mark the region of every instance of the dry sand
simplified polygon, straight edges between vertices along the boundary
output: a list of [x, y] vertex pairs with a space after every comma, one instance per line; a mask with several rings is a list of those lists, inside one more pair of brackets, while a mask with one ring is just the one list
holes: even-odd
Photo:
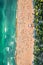
[[[18, 4], [17, 13], [17, 41], [16, 54], [16, 61], [17, 65], [32, 65], [33, 57], [33, 48], [34, 44], [33, 31], [34, 30], [33, 23], [33, 14], [32, 16], [33, 10], [33, 5], [32, 0], [18, 0]], [[32, 27], [31, 25], [32, 23]]]

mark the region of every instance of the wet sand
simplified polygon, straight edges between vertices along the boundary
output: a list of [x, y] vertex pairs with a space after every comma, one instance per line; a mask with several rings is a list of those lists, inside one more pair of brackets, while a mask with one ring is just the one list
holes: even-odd
[[18, 0], [18, 4], [17, 13], [17, 41], [16, 45], [17, 43], [16, 50], [16, 61], [17, 65], [32, 65], [33, 57], [33, 49], [34, 43], [33, 32], [34, 28], [33, 23], [33, 13], [32, 15], [33, 11], [33, 5], [32, 0]]

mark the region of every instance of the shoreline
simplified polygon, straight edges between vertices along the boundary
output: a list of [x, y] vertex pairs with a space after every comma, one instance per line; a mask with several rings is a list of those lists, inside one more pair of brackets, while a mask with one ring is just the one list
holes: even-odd
[[33, 49], [34, 43], [33, 32], [34, 28], [35, 27], [31, 27], [31, 23], [32, 25], [33, 26], [33, 17], [34, 19], [32, 12], [33, 14], [33, 7], [32, 0], [28, 1], [29, 0], [24, 1], [26, 0], [21, 1], [23, 0], [18, 0], [18, 4], [17, 13], [17, 41], [16, 46], [17, 44], [16, 49], [16, 61], [17, 65], [32, 65], [33, 57]]

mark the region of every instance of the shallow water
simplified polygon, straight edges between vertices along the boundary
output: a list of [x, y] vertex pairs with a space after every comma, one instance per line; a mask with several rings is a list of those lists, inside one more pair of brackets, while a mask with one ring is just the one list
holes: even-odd
[[[16, 14], [17, 4], [17, 0], [0, 0], [0, 26], [1, 24], [0, 29], [1, 29], [0, 32], [0, 48], [1, 46], [0, 51], [0, 65], [16, 65], [14, 57], [15, 56], [16, 44], [15, 38], [16, 36]], [[1, 57], [1, 55], [2, 55], [2, 56]]]

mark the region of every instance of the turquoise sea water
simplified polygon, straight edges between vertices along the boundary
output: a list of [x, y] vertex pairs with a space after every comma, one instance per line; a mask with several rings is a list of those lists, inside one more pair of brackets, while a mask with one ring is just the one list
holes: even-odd
[[15, 59], [14, 59], [16, 48], [16, 40], [15, 42], [16, 34], [16, 16], [17, 4], [17, 0], [0, 0], [0, 65], [16, 65]]

